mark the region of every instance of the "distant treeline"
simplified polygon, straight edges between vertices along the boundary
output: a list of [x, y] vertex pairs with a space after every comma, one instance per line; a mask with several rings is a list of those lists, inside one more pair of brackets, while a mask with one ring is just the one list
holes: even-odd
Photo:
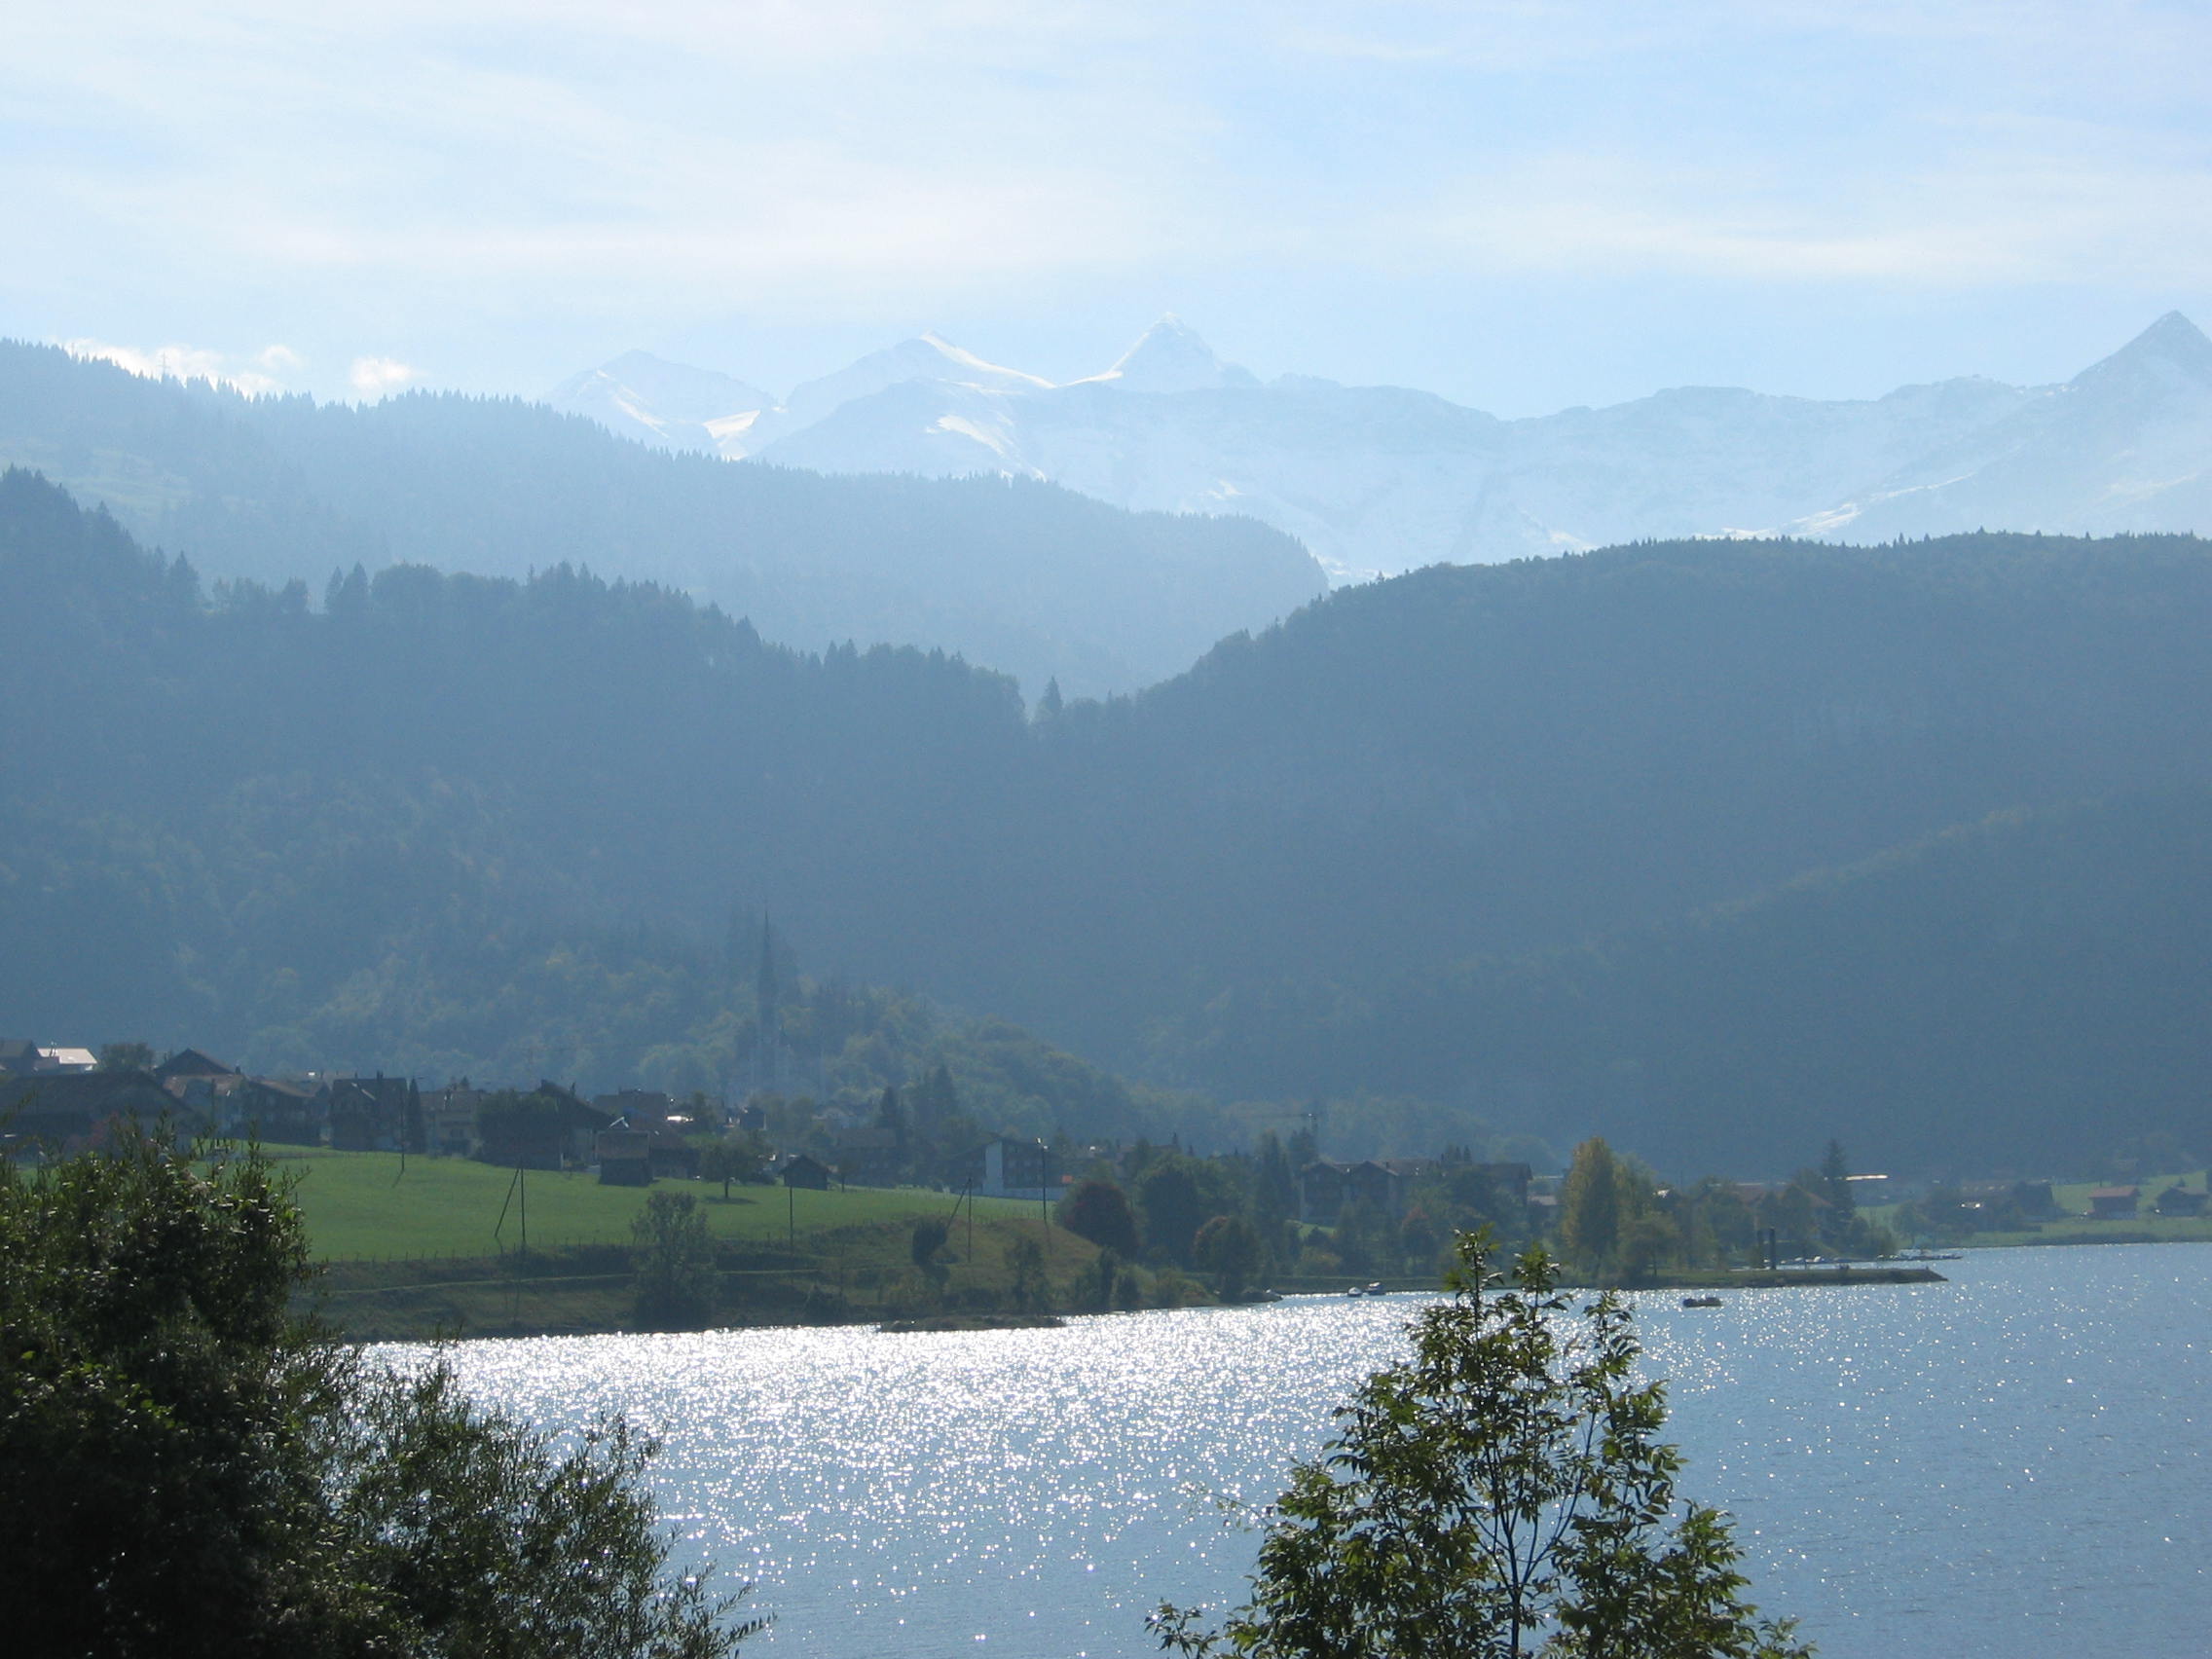
[[554, 568], [525, 581], [349, 570], [322, 595], [200, 581], [30, 476], [0, 485], [0, 595], [11, 622], [0, 743], [0, 994], [29, 1028], [298, 1053], [414, 1054], [500, 1075], [531, 1069], [517, 1044], [590, 1054], [594, 1082], [680, 1081], [675, 1057], [746, 1006], [725, 953], [729, 916], [770, 912], [820, 971], [1000, 1016], [1093, 1062], [1224, 1101], [1299, 1102], [1372, 1094], [1411, 1103], [1422, 1151], [1473, 1119], [1567, 1144], [1597, 1129], [1664, 1169], [1779, 1170], [1833, 1133], [1871, 1166], [2050, 1166], [2157, 1130], [2196, 1140], [2211, 1088], [2212, 557], [2194, 537], [2066, 540], [1992, 535], [1873, 549], [1743, 542], [1658, 544], [1504, 567], [1436, 570], [1338, 594], [1257, 639], [1231, 637], [1187, 675], [1134, 697], [1025, 708], [1008, 680], [916, 649], [795, 653], [667, 591]]

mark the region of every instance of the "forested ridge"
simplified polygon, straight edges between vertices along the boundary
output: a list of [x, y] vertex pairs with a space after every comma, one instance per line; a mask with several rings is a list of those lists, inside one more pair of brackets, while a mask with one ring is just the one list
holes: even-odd
[[207, 572], [282, 584], [360, 562], [371, 572], [394, 562], [511, 577], [563, 565], [648, 576], [746, 616], [769, 639], [816, 648], [837, 641], [914, 643], [962, 652], [1042, 688], [1052, 676], [1074, 690], [1125, 689], [1181, 670], [1230, 629], [1273, 619], [1323, 591], [1321, 569], [1293, 538], [1249, 519], [1125, 512], [1048, 484], [1006, 478], [839, 477], [645, 449], [583, 420], [515, 400], [414, 392], [368, 405], [319, 404], [304, 396], [249, 397], [204, 383], [151, 381], [52, 348], [0, 340], [0, 462], [31, 467], [110, 509], [142, 540], [187, 556]]
[[[0, 487], [0, 588], [16, 625], [2, 658], [0, 997], [27, 1026], [220, 1044], [270, 1058], [486, 1066], [558, 1049], [596, 1082], [712, 1080], [741, 1039], [729, 920], [768, 911], [815, 969], [1007, 1017], [1095, 1061], [1227, 1102], [1388, 1095], [1563, 1144], [1600, 1127], [1668, 1168], [1783, 1168], [1833, 1132], [1868, 1161], [1958, 1166], [2092, 1159], [2142, 1132], [2197, 1140], [2212, 1076], [2203, 854], [2212, 825], [2212, 559], [2197, 539], [1971, 536], [1865, 550], [1758, 541], [1658, 544], [1502, 567], [1444, 568], [1341, 593], [1134, 697], [1025, 708], [1009, 679], [918, 649], [796, 653], [670, 591], [551, 568], [523, 582], [399, 568], [337, 578], [324, 596], [203, 582], [18, 472]], [[1359, 1108], [1328, 1110], [1338, 1149], [1360, 1152]]]

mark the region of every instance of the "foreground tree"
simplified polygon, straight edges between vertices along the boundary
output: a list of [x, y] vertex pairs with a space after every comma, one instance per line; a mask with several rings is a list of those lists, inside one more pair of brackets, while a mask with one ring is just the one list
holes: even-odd
[[255, 1152], [211, 1161], [177, 1154], [165, 1136], [123, 1133], [104, 1151], [29, 1171], [0, 1161], [0, 1601], [20, 1652], [168, 1659], [452, 1655], [708, 1659], [733, 1652], [741, 1636], [699, 1583], [668, 1576], [669, 1542], [638, 1479], [653, 1447], [618, 1421], [601, 1424], [566, 1455], [534, 1431], [469, 1403], [439, 1364], [400, 1377], [292, 1312], [292, 1296], [310, 1275], [302, 1219], [285, 1186]]
[[1679, 1453], [1655, 1438], [1665, 1417], [1662, 1384], [1635, 1382], [1636, 1344], [1626, 1304], [1607, 1293], [1575, 1316], [1541, 1247], [1524, 1254], [1508, 1288], [1487, 1273], [1486, 1237], [1462, 1236], [1452, 1301], [1426, 1309], [1412, 1322], [1413, 1356], [1370, 1378], [1339, 1415], [1341, 1429], [1321, 1457], [1300, 1465], [1266, 1523], [1252, 1599], [1216, 1633], [1199, 1629], [1198, 1610], [1163, 1606], [1151, 1622], [1163, 1645], [1188, 1655], [1230, 1654], [1275, 1659], [1792, 1659], [1811, 1652], [1749, 1605], [1725, 1516], [1676, 1496]]

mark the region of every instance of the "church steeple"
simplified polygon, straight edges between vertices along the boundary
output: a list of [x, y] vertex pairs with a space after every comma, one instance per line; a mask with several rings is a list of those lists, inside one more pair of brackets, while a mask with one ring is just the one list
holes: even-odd
[[780, 1017], [780, 996], [775, 958], [775, 936], [772, 922], [764, 911], [762, 919], [759, 956], [756, 974], [756, 1093], [776, 1091], [781, 1079], [782, 1040]]

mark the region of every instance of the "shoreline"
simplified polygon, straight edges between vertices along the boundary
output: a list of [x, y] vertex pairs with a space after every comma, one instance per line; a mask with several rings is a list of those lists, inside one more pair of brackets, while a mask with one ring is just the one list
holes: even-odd
[[[1098, 1309], [933, 1309], [889, 1303], [868, 1306], [790, 1284], [748, 1286], [756, 1301], [725, 1301], [706, 1322], [680, 1327], [643, 1325], [631, 1317], [632, 1276], [627, 1273], [514, 1274], [344, 1286], [325, 1283], [309, 1300], [345, 1341], [368, 1344], [530, 1339], [542, 1337], [667, 1334], [678, 1329], [699, 1331], [870, 1327], [888, 1336], [1062, 1327], [1072, 1319], [1115, 1316], [1125, 1310]], [[1610, 1288], [1631, 1294], [1803, 1288], [1840, 1289], [1950, 1282], [1930, 1267], [1914, 1265], [1670, 1273], [1637, 1286], [1563, 1285], [1579, 1293]], [[1180, 1306], [1235, 1310], [1262, 1309], [1287, 1294], [1303, 1300], [1365, 1300], [1339, 1289], [1297, 1284], [1280, 1295], [1191, 1302]], [[1382, 1281], [1385, 1295], [1439, 1295], [1441, 1282], [1402, 1276]]]

